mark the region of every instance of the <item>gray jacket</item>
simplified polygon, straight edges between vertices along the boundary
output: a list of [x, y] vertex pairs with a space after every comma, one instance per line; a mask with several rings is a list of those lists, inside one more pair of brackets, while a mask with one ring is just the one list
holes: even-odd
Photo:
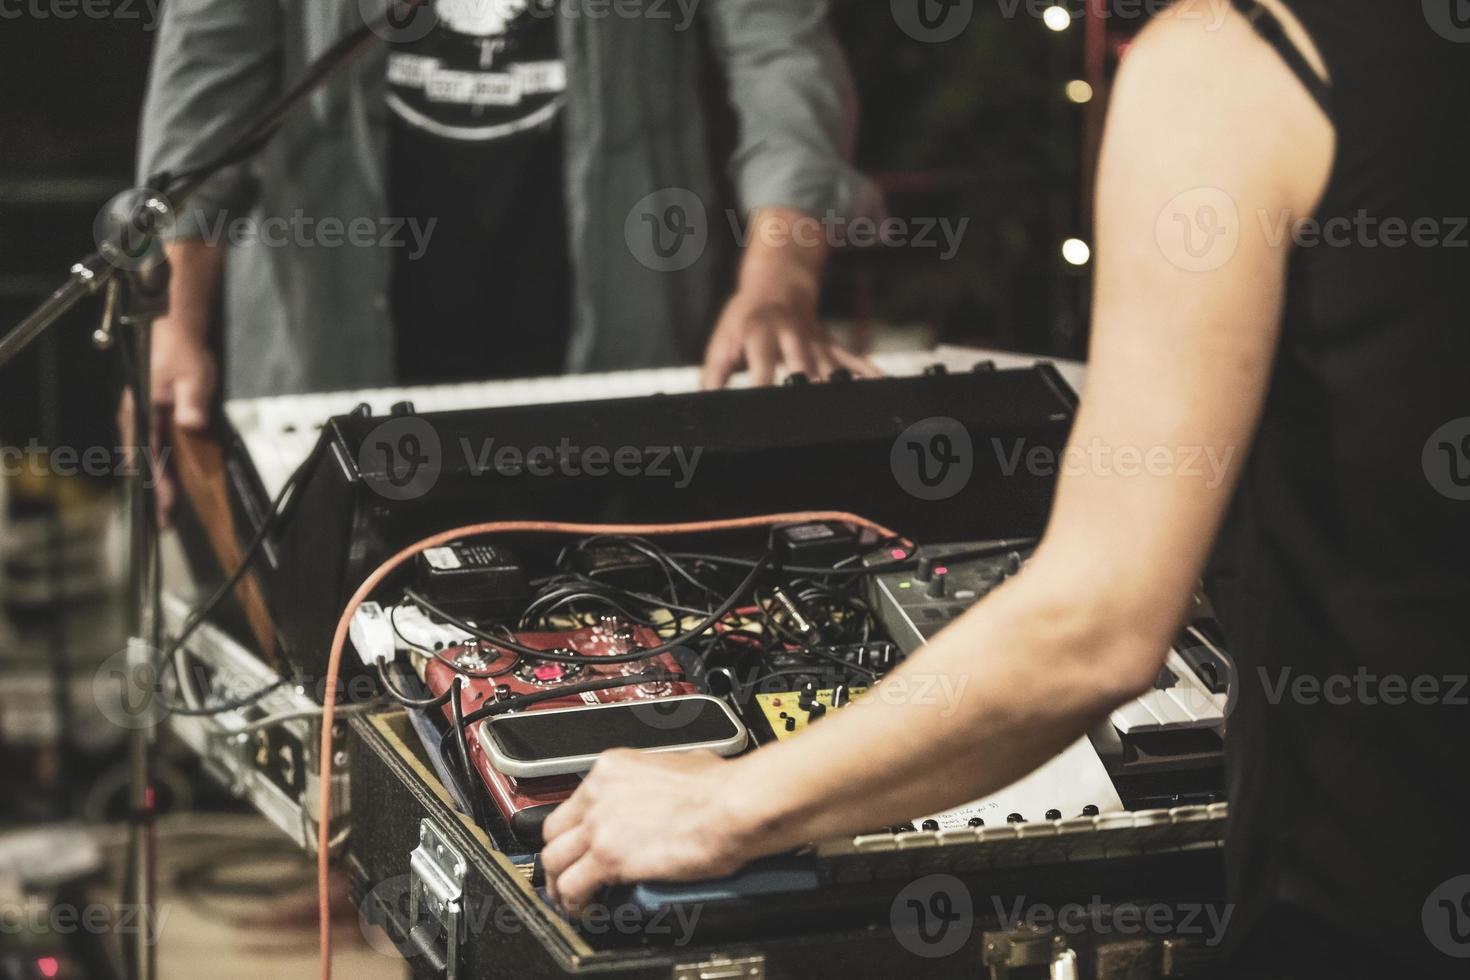
[[[741, 132], [730, 166], [739, 209], [782, 205], [815, 214], [867, 214], [878, 209], [872, 186], [848, 165], [857, 119], [850, 75], [829, 27], [827, 0], [559, 0], [560, 39], [569, 79], [564, 121], [569, 232], [576, 294], [569, 369], [582, 370], [689, 363], [697, 359], [722, 300], [714, 288], [728, 256], [729, 216], [716, 212], [716, 179], [709, 166], [695, 25], [704, 30], [726, 78]], [[227, 392], [232, 398], [390, 384], [394, 379], [387, 288], [392, 245], [414, 242], [408, 231], [384, 220], [387, 109], [384, 102], [386, 46], [380, 46], [312, 98], [257, 159], [215, 179], [182, 210], [175, 234], [231, 240], [225, 286]], [[167, 0], [154, 55], [141, 131], [139, 168], [143, 177], [200, 161], [337, 39], [359, 27], [376, 0]], [[667, 200], [705, 202], [709, 245], [694, 262], [663, 263], [635, 245], [643, 217], [632, 212], [652, 194], [659, 209]], [[503, 328], [534, 331], [533, 323]]]

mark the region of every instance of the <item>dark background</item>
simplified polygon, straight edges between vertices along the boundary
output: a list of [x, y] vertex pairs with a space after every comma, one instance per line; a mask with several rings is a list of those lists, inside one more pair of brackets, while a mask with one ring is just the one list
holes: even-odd
[[[1058, 34], [1033, 16], [1002, 17], [1003, 4], [977, 0], [973, 22], [958, 39], [937, 45], [912, 40], [897, 27], [887, 0], [837, 0], [833, 17], [858, 79], [864, 110], [858, 163], [886, 187], [890, 210], [896, 217], [970, 219], [960, 254], [941, 262], [936, 249], [848, 249], [835, 259], [824, 302], [827, 315], [872, 326], [925, 325], [939, 341], [977, 343], [1056, 356], [1083, 355], [1087, 272], [1063, 261], [1060, 244], [1070, 236], [1085, 238], [1083, 208], [1086, 117], [1101, 107], [1074, 105], [1063, 95], [1066, 82], [1085, 75], [1083, 22]], [[91, 222], [109, 196], [131, 184], [136, 124], [153, 37], [143, 0], [92, 0], [91, 9], [113, 10], [113, 16], [37, 17], [27, 11], [34, 0], [6, 0], [0, 33], [0, 127], [5, 149], [0, 161], [0, 326], [13, 324], [63, 278], [71, 261], [93, 248]], [[106, 446], [116, 383], [106, 357], [90, 348], [95, 309], [86, 309], [61, 334], [0, 376], [0, 438], [13, 445], [31, 436]]]

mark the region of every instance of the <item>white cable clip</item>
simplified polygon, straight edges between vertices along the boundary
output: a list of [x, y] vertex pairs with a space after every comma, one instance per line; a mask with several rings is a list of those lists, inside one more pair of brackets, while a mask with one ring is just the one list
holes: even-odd
[[389, 664], [396, 655], [395, 637], [392, 625], [380, 604], [376, 602], [363, 602], [355, 612], [349, 627], [349, 637], [360, 658], [367, 666], [376, 663]]

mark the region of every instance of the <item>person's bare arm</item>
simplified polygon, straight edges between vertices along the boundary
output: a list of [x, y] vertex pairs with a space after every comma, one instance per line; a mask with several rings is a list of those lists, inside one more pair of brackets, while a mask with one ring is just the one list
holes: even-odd
[[[1332, 156], [1331, 126], [1276, 57], [1236, 14], [1221, 18], [1225, 0], [1191, 0], [1173, 7], [1132, 49], [1118, 81], [1099, 177], [1097, 294], [1089, 378], [1071, 444], [1079, 454], [1064, 467], [1047, 535], [1025, 571], [985, 599], [883, 683], [898, 684], [924, 676], [944, 678], [959, 695], [950, 709], [872, 696], [795, 738], [729, 763], [703, 757], [664, 759], [622, 752], [604, 756], [571, 801], [550, 816], [543, 859], [554, 893], [574, 908], [611, 881], [703, 878], [808, 841], [888, 825], [997, 791], [1053, 756], [1116, 707], [1149, 687], [1181, 620], [1235, 485], [1263, 404], [1278, 335], [1288, 253], [1261, 234], [1257, 212], [1309, 214], [1325, 185]], [[1182, 234], [1202, 203], [1236, 211], [1217, 215], [1239, 232], [1234, 247], [1201, 257], [1184, 250]], [[1122, 451], [1174, 464], [1135, 469], [1115, 455]]]

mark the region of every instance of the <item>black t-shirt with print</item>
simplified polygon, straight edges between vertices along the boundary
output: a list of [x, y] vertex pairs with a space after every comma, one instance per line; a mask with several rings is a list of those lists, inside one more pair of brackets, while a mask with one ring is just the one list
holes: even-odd
[[570, 282], [565, 215], [560, 118], [567, 87], [552, 0], [436, 0], [429, 21], [416, 21], [389, 53], [387, 99], [390, 120], [389, 207], [392, 218], [415, 219], [429, 232], [423, 253], [401, 247], [394, 254], [392, 293], [400, 381], [409, 384], [545, 373], [560, 371], [569, 330]]

